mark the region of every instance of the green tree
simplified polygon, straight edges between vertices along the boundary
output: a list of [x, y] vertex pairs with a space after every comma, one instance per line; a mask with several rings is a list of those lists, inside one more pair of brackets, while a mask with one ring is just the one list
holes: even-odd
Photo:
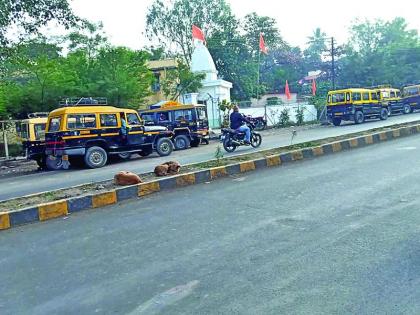
[[323, 62], [322, 61], [322, 55], [327, 49], [326, 43], [327, 39], [327, 36], [325, 32], [322, 32], [320, 28], [316, 28], [311, 36], [308, 37], [308, 46], [303, 52], [307, 66], [307, 70], [321, 70]]
[[191, 72], [188, 66], [179, 60], [177, 68], [172, 70], [167, 70], [166, 78], [161, 81], [162, 90], [167, 99], [172, 100], [177, 100], [182, 95], [186, 93], [194, 93], [198, 91], [202, 86], [201, 81], [205, 78], [205, 74], [195, 74]]
[[39, 29], [41, 27], [53, 20], [67, 28], [77, 25], [81, 20], [75, 16], [70, 7], [68, 1], [64, 0], [2, 0], [0, 3], [0, 44], [4, 45], [9, 42], [7, 38], [7, 33], [12, 27], [25, 33], [36, 33]]
[[355, 85], [362, 86], [366, 86], [382, 84], [391, 84], [396, 86], [400, 86], [417, 80], [420, 75], [420, 65], [418, 57], [420, 54], [420, 39], [417, 31], [408, 29], [406, 21], [402, 18], [398, 17], [391, 21], [384, 21], [380, 20], [372, 21], [357, 21], [352, 25], [351, 30], [352, 37], [349, 42], [350, 44], [345, 47], [345, 56], [339, 60], [339, 84], [343, 86]]
[[121, 47], [110, 47], [101, 49], [98, 55], [95, 70], [98, 80], [98, 89], [97, 93], [107, 97], [110, 103], [119, 106], [138, 108], [140, 103], [144, 101], [147, 96], [150, 95], [150, 86], [153, 80], [153, 76], [146, 64], [149, 53], [142, 51], [133, 51], [127, 48]]
[[214, 33], [222, 31], [226, 26], [227, 23], [234, 20], [230, 6], [223, 0], [173, 0], [168, 3], [160, 0], [155, 0], [149, 8], [147, 14], [146, 20], [147, 30], [146, 32], [148, 37], [153, 40], [157, 38], [165, 49], [174, 48], [177, 53], [180, 53], [185, 63], [189, 65], [191, 60], [191, 56], [193, 51], [193, 43], [191, 37], [191, 29], [193, 24], [199, 26], [205, 33], [207, 37], [211, 37]]

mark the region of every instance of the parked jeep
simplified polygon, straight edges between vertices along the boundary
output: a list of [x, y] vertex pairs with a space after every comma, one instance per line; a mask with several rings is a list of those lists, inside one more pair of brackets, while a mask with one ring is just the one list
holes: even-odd
[[49, 169], [67, 168], [72, 163], [78, 164], [83, 163], [90, 168], [96, 168], [103, 167], [107, 162], [109, 156], [117, 156], [124, 159], [129, 158], [133, 152], [145, 157], [155, 151], [161, 156], [169, 156], [174, 148], [171, 140], [173, 133], [162, 127], [152, 127], [144, 126], [137, 112], [132, 109], [119, 108], [96, 103], [90, 105], [80, 101], [76, 103], [67, 102], [65, 106], [51, 112], [48, 117], [46, 133], [46, 148], [45, 153], [47, 157], [46, 162]]
[[145, 126], [162, 126], [167, 128], [174, 133], [173, 141], [176, 150], [186, 149], [189, 147], [196, 147], [203, 142], [208, 143], [209, 133], [208, 122], [206, 108], [204, 105], [185, 105], [175, 102], [167, 102], [160, 106], [160, 107], [140, 112], [141, 117], [144, 121]]

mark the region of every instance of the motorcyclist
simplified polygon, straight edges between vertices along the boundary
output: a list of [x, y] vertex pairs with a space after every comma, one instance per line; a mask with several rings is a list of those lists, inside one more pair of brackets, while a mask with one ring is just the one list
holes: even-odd
[[245, 124], [247, 123], [251, 123], [250, 121], [241, 114], [239, 112], [239, 108], [236, 104], [235, 106], [234, 104], [233, 111], [230, 116], [230, 128], [241, 132], [245, 132], [245, 144], [250, 144], [251, 135], [251, 131], [249, 127]]

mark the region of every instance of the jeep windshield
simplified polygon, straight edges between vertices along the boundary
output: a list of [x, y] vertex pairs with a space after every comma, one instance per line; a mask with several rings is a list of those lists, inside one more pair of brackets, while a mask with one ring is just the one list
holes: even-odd
[[197, 119], [200, 120], [207, 120], [207, 117], [205, 107], [196, 107], [197, 115]]
[[143, 119], [144, 123], [144, 125], [154, 125], [154, 115], [152, 114], [147, 114], [143, 113], [142, 115], [141, 113], [141, 118]]
[[61, 117], [52, 117], [49, 122], [48, 131], [49, 132], [56, 132], [60, 130], [61, 121]]

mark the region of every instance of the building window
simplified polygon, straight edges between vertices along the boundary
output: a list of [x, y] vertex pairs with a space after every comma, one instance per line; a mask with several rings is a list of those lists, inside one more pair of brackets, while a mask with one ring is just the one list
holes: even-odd
[[160, 83], [160, 73], [158, 72], [154, 72], [154, 82], [152, 84], [152, 91], [155, 92], [159, 92], [161, 90]]

